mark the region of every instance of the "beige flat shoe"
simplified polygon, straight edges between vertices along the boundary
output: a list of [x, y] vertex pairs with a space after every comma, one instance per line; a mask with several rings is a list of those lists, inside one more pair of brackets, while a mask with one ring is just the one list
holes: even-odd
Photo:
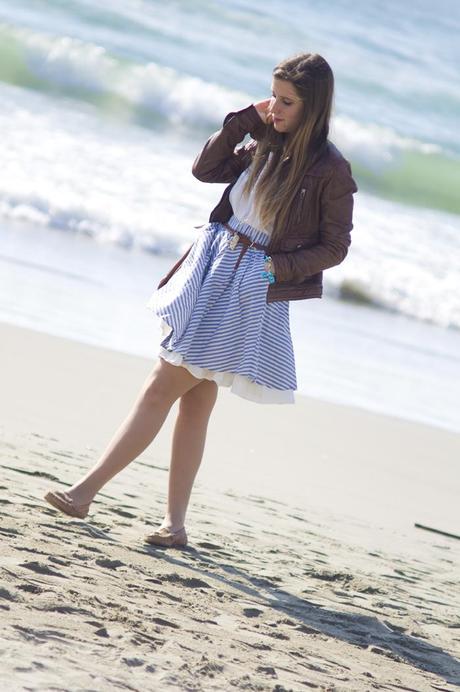
[[68, 493], [64, 491], [57, 490], [55, 491], [48, 491], [44, 497], [45, 500], [55, 508], [68, 515], [69, 516], [84, 519], [88, 514], [89, 508], [91, 503], [85, 504], [76, 504]]
[[149, 534], [144, 537], [144, 541], [149, 544], [167, 547], [184, 547], [187, 545], [188, 539], [185, 528], [184, 526], [183, 528], [176, 532], [172, 532], [166, 528], [162, 528], [151, 534]]

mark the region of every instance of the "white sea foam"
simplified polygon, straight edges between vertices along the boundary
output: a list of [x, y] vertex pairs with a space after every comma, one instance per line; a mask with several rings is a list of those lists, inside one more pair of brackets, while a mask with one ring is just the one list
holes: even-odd
[[374, 172], [381, 172], [387, 164], [391, 164], [398, 160], [402, 153], [406, 151], [418, 152], [425, 155], [442, 153], [441, 147], [433, 143], [419, 141], [414, 138], [402, 137], [390, 128], [374, 124], [363, 125], [346, 116], [337, 116], [332, 120], [331, 137], [339, 142], [344, 152], [351, 158], [358, 161]]
[[41, 225], [91, 236], [99, 242], [115, 243], [127, 247], [135, 245], [154, 252], [177, 252], [188, 240], [193, 226], [203, 222], [204, 208], [208, 212], [213, 191], [195, 180], [191, 174], [193, 156], [171, 142], [168, 150], [161, 147], [159, 136], [131, 126], [128, 138], [125, 129], [118, 124], [101, 121], [89, 106], [87, 112], [70, 110], [63, 105], [50, 103], [42, 94], [32, 95], [13, 87], [4, 87], [2, 91], [3, 108], [0, 114], [0, 126], [4, 135], [2, 156], [3, 174], [0, 180], [0, 213], [7, 218], [32, 221]]
[[52, 86], [64, 87], [78, 99], [78, 90], [86, 90], [102, 96], [118, 96], [134, 107], [143, 107], [164, 118], [175, 125], [185, 123], [192, 126], [204, 126], [216, 123], [217, 114], [247, 105], [248, 97], [244, 94], [201, 79], [192, 75], [182, 74], [170, 67], [150, 62], [143, 64], [131, 62], [109, 54], [105, 47], [68, 36], [54, 36], [0, 24], [0, 33], [14, 41], [21, 52], [31, 74]]
[[329, 289], [337, 295], [343, 282], [358, 286], [371, 301], [382, 307], [446, 327], [451, 326], [460, 327], [460, 238], [458, 232], [458, 219], [455, 215], [443, 214], [428, 209], [423, 210], [385, 201], [361, 192], [356, 200], [354, 218], [355, 224], [352, 234], [353, 241], [346, 261], [328, 272]]
[[[51, 86], [64, 88], [77, 99], [81, 96], [78, 90], [86, 90], [102, 97], [107, 96], [106, 105], [110, 104], [110, 96], [120, 98], [134, 109], [143, 108], [175, 125], [204, 128], [218, 126], [226, 113], [246, 106], [254, 100], [254, 96], [244, 92], [230, 89], [154, 62], [141, 63], [131, 62], [109, 53], [103, 46], [68, 36], [54, 36], [35, 31], [0, 24], [0, 34], [15, 42], [26, 63], [30, 73]], [[349, 156], [375, 170], [379, 170], [383, 165], [393, 162], [403, 151], [412, 151], [424, 154], [442, 153], [442, 148], [436, 144], [398, 135], [393, 129], [372, 123], [362, 124], [348, 116], [338, 115], [332, 122], [331, 134]]]
[[[191, 162], [207, 136], [204, 132], [193, 139], [178, 138], [175, 131], [164, 134], [101, 116], [98, 108], [83, 102], [65, 101], [28, 89], [1, 84], [2, 175], [0, 179], [0, 215], [6, 218], [31, 221], [42, 226], [90, 236], [99, 242], [118, 244], [126, 248], [136, 246], [158, 254], [181, 252], [192, 239], [195, 225], [205, 222], [221, 191], [221, 187], [202, 185], [191, 176]], [[457, 217], [379, 200], [361, 191], [356, 199], [352, 249], [345, 263], [325, 274], [326, 290], [338, 293], [342, 281], [358, 282], [378, 305], [444, 326], [460, 326], [460, 240]], [[101, 47], [73, 39], [56, 39], [18, 28], [16, 38], [26, 45], [31, 67], [41, 77], [101, 93], [110, 89], [132, 103], [142, 103], [171, 121], [206, 124], [209, 133], [220, 125], [224, 113], [252, 102], [248, 96], [184, 75], [152, 63], [143, 66], [124, 63], [107, 54]], [[376, 170], [392, 162], [399, 152], [411, 151], [430, 155], [438, 151], [437, 146], [398, 136], [377, 126], [362, 125], [343, 115], [335, 119], [333, 136], [346, 155]]]

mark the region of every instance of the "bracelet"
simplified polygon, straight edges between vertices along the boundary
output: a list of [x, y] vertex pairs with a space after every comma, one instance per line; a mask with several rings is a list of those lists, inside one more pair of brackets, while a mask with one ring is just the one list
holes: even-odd
[[[275, 282], [275, 274], [271, 271], [263, 271], [262, 273], [262, 277], [268, 279], [269, 283], [272, 284]], [[272, 267], [273, 267], [273, 261], [271, 257], [266, 255], [264, 257], [264, 262], [270, 262]]]
[[275, 275], [271, 272], [263, 271], [262, 273], [262, 277], [268, 279], [269, 283], [272, 284], [275, 282]]

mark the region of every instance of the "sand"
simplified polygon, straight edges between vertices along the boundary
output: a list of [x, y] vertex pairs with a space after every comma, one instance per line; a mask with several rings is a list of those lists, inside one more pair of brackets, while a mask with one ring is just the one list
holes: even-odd
[[68, 519], [41, 500], [47, 488], [68, 486], [93, 463], [129, 409], [154, 362], [3, 324], [0, 328], [2, 349], [0, 521], [1, 549], [0, 617], [0, 685], [5, 690], [302, 690], [454, 690], [460, 687], [459, 540], [415, 528], [416, 521], [458, 534], [458, 465], [460, 434], [298, 396], [295, 406], [263, 406], [245, 402], [222, 388], [210, 426], [205, 455], [193, 492], [186, 523], [190, 544], [185, 550], [161, 549], [143, 543], [142, 536], [161, 521], [166, 494], [169, 445], [176, 407], [149, 449], [105, 487], [97, 497], [87, 521]]

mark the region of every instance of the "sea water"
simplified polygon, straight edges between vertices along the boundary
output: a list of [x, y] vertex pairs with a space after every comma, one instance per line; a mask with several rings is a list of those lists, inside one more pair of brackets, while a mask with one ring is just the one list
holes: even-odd
[[351, 248], [344, 263], [324, 272], [324, 299], [291, 302], [291, 318], [301, 393], [460, 430], [460, 216], [459, 49], [460, 8], [455, 1], [400, 3], [335, 2], [190, 2], [17, 0], [14, 4], [0, 1], [0, 320], [155, 358], [158, 338], [154, 318], [144, 307], [158, 280], [195, 237], [222, 193], [223, 186], [202, 184], [191, 176], [192, 162], [209, 135], [219, 128], [226, 114], [270, 96], [271, 70], [280, 59], [299, 51], [319, 52], [329, 61], [335, 73], [336, 89], [331, 138], [351, 163], [357, 186]]

